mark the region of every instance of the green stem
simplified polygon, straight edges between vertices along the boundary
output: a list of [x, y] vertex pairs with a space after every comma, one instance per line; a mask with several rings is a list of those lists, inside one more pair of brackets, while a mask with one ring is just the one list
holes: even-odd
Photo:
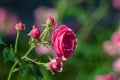
[[35, 46], [31, 46], [24, 56], [22, 57], [21, 58], [21, 59], [25, 59], [28, 55], [30, 52]]
[[19, 61], [20, 60], [16, 60], [11, 69], [8, 76], [7, 80], [10, 80], [11, 78], [12, 72], [15, 67]]
[[19, 37], [20, 31], [17, 30], [17, 34], [15, 44], [15, 53], [17, 53], [17, 46]]
[[47, 63], [44, 63], [38, 62], [28, 57], [25, 57], [25, 59], [38, 65], [45, 65]]
[[41, 41], [44, 42], [44, 40], [47, 35], [49, 30], [49, 26], [47, 24], [45, 28], [43, 31], [40, 36]]

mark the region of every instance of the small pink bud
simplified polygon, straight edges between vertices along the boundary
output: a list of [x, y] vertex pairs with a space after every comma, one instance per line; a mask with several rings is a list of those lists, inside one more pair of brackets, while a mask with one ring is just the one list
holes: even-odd
[[62, 72], [63, 68], [62, 69], [63, 63], [62, 65], [62, 60], [58, 58], [53, 58], [50, 62], [48, 68], [54, 76], [54, 72], [52, 71]]
[[46, 24], [50, 25], [50, 28], [53, 29], [57, 26], [57, 24], [55, 20], [54, 21], [54, 17], [53, 19], [50, 15], [47, 19]]
[[37, 39], [38, 38], [39, 38], [41, 32], [40, 32], [39, 28], [38, 28], [34, 25], [32, 29], [29, 34], [31, 38]]
[[15, 29], [21, 31], [25, 30], [25, 28], [24, 23], [23, 25], [20, 21], [20, 23], [16, 24], [15, 28], [17, 28]]

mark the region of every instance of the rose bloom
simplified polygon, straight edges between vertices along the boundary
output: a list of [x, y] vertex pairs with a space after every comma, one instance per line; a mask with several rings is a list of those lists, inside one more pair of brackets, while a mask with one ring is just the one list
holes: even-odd
[[40, 28], [38, 28], [34, 25], [32, 29], [29, 34], [30, 36], [30, 37], [35, 39], [39, 38], [39, 37], [41, 33], [39, 29]]
[[62, 65], [62, 60], [57, 58], [53, 58], [50, 62], [48, 66], [48, 68], [54, 76], [54, 72], [52, 71], [62, 72], [63, 68], [62, 69], [63, 63]]
[[120, 58], [116, 60], [113, 64], [113, 68], [115, 71], [120, 72]]
[[113, 74], [107, 74], [105, 75], [96, 76], [95, 79], [96, 80], [116, 80], [116, 76]]
[[77, 40], [75, 35], [73, 31], [65, 25], [61, 25], [60, 27], [53, 32], [52, 37], [52, 42], [54, 45], [55, 50], [56, 52], [56, 56], [64, 60], [67, 60], [71, 55], [74, 51], [76, 47], [76, 44]]

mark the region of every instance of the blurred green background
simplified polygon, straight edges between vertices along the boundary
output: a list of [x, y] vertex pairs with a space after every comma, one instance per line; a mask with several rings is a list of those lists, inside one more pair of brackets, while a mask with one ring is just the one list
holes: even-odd
[[[42, 80], [94, 80], [95, 76], [98, 75], [105, 74], [113, 71], [112, 68], [112, 63], [114, 60], [114, 58], [109, 56], [105, 52], [102, 46], [104, 41], [109, 40], [112, 34], [120, 25], [119, 20], [120, 22], [120, 0], [0, 0], [0, 35], [3, 40], [9, 45], [14, 45], [15, 38], [16, 34], [16, 32], [14, 28], [15, 24], [21, 20], [26, 26], [26, 30], [22, 33], [21, 34], [18, 46], [19, 56], [23, 55], [24, 53], [28, 48], [27, 42], [29, 37], [25, 35], [28, 34], [34, 24], [40, 25], [45, 23], [46, 18], [50, 15], [54, 17], [57, 21], [59, 26], [62, 24], [68, 25], [75, 32], [77, 36], [78, 41], [77, 44], [77, 48], [74, 53], [69, 60], [68, 60], [64, 62], [63, 71], [62, 73], [55, 73], [54, 77], [50, 72], [43, 67], [39, 67], [41, 71], [42, 75]], [[0, 46], [0, 80], [6, 80], [10, 69], [13, 63], [11, 62], [5, 62], [3, 58], [2, 53], [3, 46]], [[26, 76], [22, 75], [20, 75], [20, 72], [16, 72], [16, 73], [12, 75], [12, 80], [35, 80], [35, 78], [29, 73], [31, 72], [26, 72], [27, 74]], [[39, 56], [35, 54], [35, 50], [33, 50], [30, 56], [33, 57], [37, 57], [41, 58], [42, 61], [46, 60], [46, 56], [44, 55], [39, 55]], [[41, 27], [42, 31], [43, 27]]]

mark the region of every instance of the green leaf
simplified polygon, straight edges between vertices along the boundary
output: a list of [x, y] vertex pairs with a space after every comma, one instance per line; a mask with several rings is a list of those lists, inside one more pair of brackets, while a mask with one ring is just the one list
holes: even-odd
[[15, 57], [14, 52], [12, 46], [11, 48], [7, 47], [5, 48], [4, 48], [3, 52], [3, 56], [6, 62], [7, 61], [14, 61], [15, 59]]
[[24, 64], [26, 64], [22, 61], [19, 61], [18, 65], [19, 65], [20, 70], [19, 71], [22, 77], [26, 76], [28, 72], [28, 71]]
[[27, 73], [27, 69], [24, 68], [20, 68], [20, 73], [22, 76], [26, 76]]
[[7, 45], [5, 43], [1, 38], [0, 36], [0, 45]]
[[40, 70], [37, 65], [34, 64], [30, 64], [29, 66], [31, 74], [35, 77], [36, 80], [41, 80], [42, 79], [42, 75]]

